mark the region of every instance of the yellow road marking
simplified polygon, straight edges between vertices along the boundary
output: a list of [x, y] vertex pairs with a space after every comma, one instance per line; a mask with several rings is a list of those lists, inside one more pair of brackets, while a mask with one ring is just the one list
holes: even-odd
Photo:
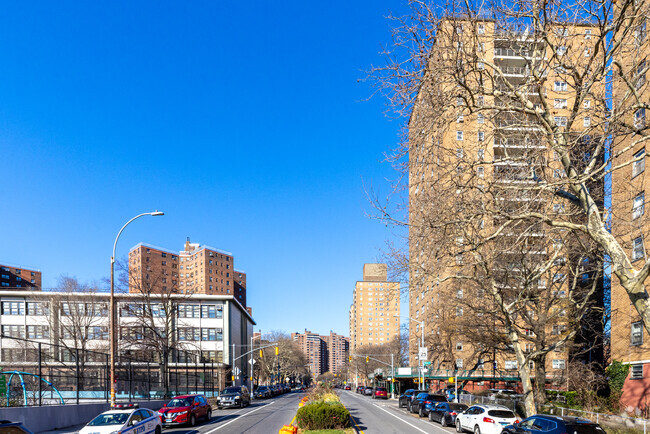
[[354, 423], [356, 428], [355, 428], [358, 433], [363, 434], [365, 433], [360, 429], [360, 428], [357, 422], [351, 414], [350, 417]]

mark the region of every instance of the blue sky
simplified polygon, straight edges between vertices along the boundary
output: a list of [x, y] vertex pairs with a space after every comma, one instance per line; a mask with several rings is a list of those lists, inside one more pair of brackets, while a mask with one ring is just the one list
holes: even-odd
[[362, 278], [362, 263], [376, 261], [391, 231], [365, 214], [371, 211], [364, 193], [364, 184], [389, 192], [385, 178], [395, 176], [382, 155], [397, 143], [398, 122], [384, 118], [385, 103], [380, 97], [364, 101], [373, 91], [362, 80], [365, 68], [382, 61], [379, 50], [390, 41], [390, 22], [384, 16], [404, 9], [402, 1], [316, 1], [256, 1], [162, 2], [16, 2], [4, 4], [0, 20], [0, 158], [2, 193], [0, 262], [40, 268], [46, 288], [55, 286], [59, 275], [70, 275], [87, 282], [108, 277], [113, 240], [122, 224], [136, 214], [159, 209], [166, 213], [165, 217], [143, 218], [129, 226], [120, 239], [117, 257], [122, 257], [139, 241], [180, 250], [186, 238], [234, 253], [236, 267], [248, 273], [248, 298], [259, 328], [266, 330], [336, 332], [348, 335], [348, 311], [355, 282]]

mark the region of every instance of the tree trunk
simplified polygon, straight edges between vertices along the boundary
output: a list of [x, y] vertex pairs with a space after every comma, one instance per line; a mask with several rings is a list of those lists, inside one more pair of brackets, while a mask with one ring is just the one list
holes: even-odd
[[535, 401], [539, 409], [540, 407], [546, 403], [546, 391], [545, 387], [546, 377], [546, 353], [534, 358], [535, 372]]
[[525, 417], [528, 417], [536, 413], [536, 408], [535, 397], [529, 367], [524, 353], [521, 348], [517, 333], [513, 326], [509, 322], [507, 326], [509, 340], [512, 344], [516, 357], [519, 369], [519, 372], [523, 390], [523, 394]]

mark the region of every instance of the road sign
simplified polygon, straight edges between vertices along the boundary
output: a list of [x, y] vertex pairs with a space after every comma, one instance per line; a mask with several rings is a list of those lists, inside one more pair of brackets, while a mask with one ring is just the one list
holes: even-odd
[[428, 355], [428, 351], [427, 347], [419, 347], [419, 352], [418, 354], [419, 360], [426, 360]]
[[254, 365], [256, 362], [256, 360], [254, 359], [250, 359], [249, 362], [249, 364]]
[[1, 375], [0, 378], [0, 394], [6, 394], [6, 377], [3, 375]]
[[240, 373], [241, 372], [239, 368], [237, 367], [236, 366], [233, 370], [234, 375], [238, 376]]

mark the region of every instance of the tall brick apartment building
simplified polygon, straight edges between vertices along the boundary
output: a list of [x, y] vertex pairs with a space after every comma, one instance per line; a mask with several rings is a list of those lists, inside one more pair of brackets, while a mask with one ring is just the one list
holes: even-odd
[[363, 264], [363, 280], [356, 283], [353, 295], [353, 302], [350, 308], [349, 319], [351, 353], [355, 353], [357, 347], [364, 345], [381, 345], [386, 344], [399, 335], [400, 329], [400, 286], [398, 282], [392, 282], [388, 281], [386, 264]]
[[42, 275], [40, 270], [26, 268], [18, 266], [6, 264], [0, 264], [0, 289], [5, 290], [28, 290], [33, 291], [42, 289]]
[[298, 345], [307, 358], [311, 374], [315, 378], [324, 373], [329, 372], [336, 374], [344, 372], [349, 352], [349, 338], [337, 334], [332, 332], [328, 335], [320, 335], [309, 331], [305, 329], [305, 333], [292, 333], [291, 337]]
[[242, 306], [246, 307], [246, 274], [242, 271], [235, 269], [234, 256], [229, 252], [196, 243], [191, 243], [188, 238], [183, 249], [179, 252], [165, 249], [144, 243], [140, 243], [131, 249], [128, 256], [129, 264], [129, 292], [145, 292], [166, 293], [170, 292], [213, 295], [233, 295]]

